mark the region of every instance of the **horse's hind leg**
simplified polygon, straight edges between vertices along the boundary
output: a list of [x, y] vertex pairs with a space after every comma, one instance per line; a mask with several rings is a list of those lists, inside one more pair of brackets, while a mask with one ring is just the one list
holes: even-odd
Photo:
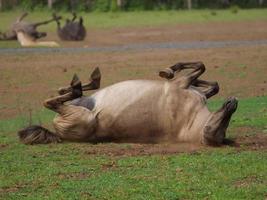
[[219, 86], [217, 82], [203, 81], [205, 80], [196, 79], [198, 80], [195, 80], [192, 84], [192, 85], [195, 89], [199, 91], [205, 95], [207, 99], [215, 95], [219, 92]]
[[78, 98], [82, 96], [82, 88], [81, 83], [79, 79], [76, 74], [73, 77], [71, 84], [71, 91], [62, 95], [48, 99], [44, 102], [44, 106], [49, 109], [54, 111], [60, 113], [60, 108], [65, 102]]
[[220, 145], [222, 144], [225, 137], [225, 133], [230, 121], [232, 114], [236, 111], [238, 104], [237, 98], [231, 97], [227, 99], [223, 105], [217, 112], [213, 113], [213, 114], [206, 124], [204, 128], [203, 138], [203, 142], [204, 144], [213, 145]]
[[187, 69], [189, 65], [190, 66], [194, 66], [193, 67], [202, 62], [187, 62], [185, 63], [177, 63], [174, 65], [170, 67], [163, 69], [165, 70], [160, 70], [159, 75], [159, 76], [163, 78], [170, 79], [174, 78], [175, 72], [180, 71], [183, 69]]
[[[99, 69], [97, 66], [97, 69], [96, 67], [90, 76], [89, 83], [85, 83], [87, 84], [82, 85], [82, 91], [85, 91], [98, 89], [100, 88], [101, 74]], [[58, 93], [62, 95], [63, 94], [67, 93], [71, 91], [71, 87], [67, 86], [69, 87], [63, 87], [58, 90]]]
[[172, 82], [180, 87], [185, 89], [193, 85], [193, 84], [205, 71], [205, 66], [202, 62], [198, 62], [196, 63], [179, 63], [173, 66], [172, 66], [171, 70], [176, 71], [180, 71], [186, 69], [192, 69], [184, 75], [180, 77], [176, 76], [171, 80]]

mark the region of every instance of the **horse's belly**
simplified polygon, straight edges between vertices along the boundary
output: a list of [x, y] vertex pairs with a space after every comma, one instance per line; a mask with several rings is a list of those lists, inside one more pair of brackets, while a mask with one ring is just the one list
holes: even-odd
[[116, 92], [116, 90], [108, 91], [101, 99], [100, 104], [97, 103], [96, 107], [100, 112], [99, 114], [98, 135], [104, 137], [108, 137], [112, 140], [127, 142], [127, 141], [134, 142], [156, 142], [163, 134], [163, 130], [162, 123], [159, 117], [163, 113], [160, 113], [163, 108], [164, 111], [164, 107], [161, 102], [162, 96], [162, 85], [156, 87], [146, 87], [131, 88], [132, 90], [127, 90], [124, 92]]
[[107, 137], [113, 140], [124, 142], [130, 141], [131, 142], [155, 142], [163, 136], [163, 128], [158, 118], [158, 115], [153, 112], [152, 107], [149, 106], [145, 108], [141, 109], [132, 105], [132, 106], [124, 109], [123, 112], [117, 113], [113, 115], [112, 109], [107, 109], [107, 113], [103, 112], [103, 115], [99, 114], [98, 136]]

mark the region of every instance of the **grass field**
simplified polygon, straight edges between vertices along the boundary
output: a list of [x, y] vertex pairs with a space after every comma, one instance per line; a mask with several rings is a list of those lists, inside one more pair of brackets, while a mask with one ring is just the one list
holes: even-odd
[[[267, 64], [267, 45], [259, 46], [185, 50], [175, 49], [166, 50], [158, 49], [142, 51], [106, 52], [63, 54], [59, 53], [35, 54], [0, 54], [0, 199], [174, 199], [267, 199], [267, 193]], [[227, 96], [237, 96], [239, 100], [238, 111], [234, 114], [226, 137], [236, 141], [236, 145], [219, 147], [198, 147], [187, 145], [182, 149], [173, 144], [85, 144], [69, 143], [29, 146], [24, 145], [19, 142], [16, 134], [17, 130], [28, 124], [30, 113], [34, 124], [41, 123], [50, 129], [54, 113], [42, 108], [42, 101], [46, 98], [54, 95], [57, 88], [68, 83], [73, 73], [78, 73], [82, 80], [86, 80], [88, 75], [95, 66], [99, 66], [103, 75], [101, 88], [124, 79], [157, 79], [157, 71], [178, 61], [191, 61], [200, 60], [204, 62], [207, 68], [204, 78], [208, 80], [217, 80], [221, 86], [220, 94], [208, 101], [210, 110], [217, 110]], [[133, 43], [211, 40], [248, 40], [267, 39], [267, 30], [264, 26], [267, 22], [266, 9], [258, 10], [241, 10], [235, 15], [228, 10], [217, 11], [214, 17], [209, 10], [199, 11], [170, 11], [115, 13], [85, 13], [87, 26], [99, 30], [90, 32], [86, 41], [77, 44], [79, 46], [91, 45], [100, 46]], [[0, 12], [0, 27], [4, 29], [20, 12]], [[47, 12], [35, 12], [28, 19], [45, 19], [50, 17]], [[1, 47], [16, 46], [15, 42], [5, 42]], [[44, 28], [49, 31], [55, 28], [54, 24]], [[72, 43], [62, 43], [62, 47], [76, 45]], [[54, 34], [48, 38], [54, 38]]]
[[[171, 25], [179, 23], [198, 23], [213, 22], [242, 21], [265, 20], [267, 19], [266, 13], [267, 9], [252, 9], [246, 10], [241, 8], [238, 13], [232, 13], [231, 10], [199, 10], [187, 11], [183, 10], [173, 11], [151, 11], [129, 12], [112, 12], [102, 13], [98, 12], [88, 13], [78, 13], [85, 18], [85, 26], [92, 29], [97, 28], [131, 27], [137, 27], [165, 25]], [[15, 21], [17, 17], [21, 15], [22, 11], [13, 11], [9, 12], [0, 12], [0, 22], [2, 31], [9, 27], [10, 24]], [[44, 20], [50, 18], [52, 14], [46, 11], [42, 11], [38, 12], [36, 11], [34, 12], [28, 14], [30, 15], [26, 18], [30, 21]], [[55, 25], [50, 24], [43, 29], [47, 31], [50, 30], [54, 30]], [[61, 16], [71, 18], [72, 16], [68, 13], [63, 12]]]

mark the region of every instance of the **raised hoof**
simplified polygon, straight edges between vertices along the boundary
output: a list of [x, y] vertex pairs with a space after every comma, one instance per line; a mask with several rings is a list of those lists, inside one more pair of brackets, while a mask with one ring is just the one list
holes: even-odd
[[75, 73], [71, 82], [72, 94], [73, 98], [78, 98], [82, 96], [82, 86], [81, 81], [80, 81], [78, 76], [77, 76]]
[[167, 68], [167, 69], [162, 70], [159, 72], [159, 76], [163, 78], [170, 79], [172, 79], [174, 77], [174, 73], [172, 69]]
[[229, 97], [225, 102], [223, 105], [223, 109], [228, 113], [231, 114], [235, 112], [237, 108], [238, 104], [238, 101], [236, 97]]
[[97, 66], [92, 73], [90, 77], [91, 77], [92, 80], [97, 80], [101, 79], [101, 75], [100, 70]]
[[71, 82], [70, 85], [73, 87], [76, 85], [80, 84], [80, 80], [78, 76], [76, 75], [78, 74], [74, 74]]

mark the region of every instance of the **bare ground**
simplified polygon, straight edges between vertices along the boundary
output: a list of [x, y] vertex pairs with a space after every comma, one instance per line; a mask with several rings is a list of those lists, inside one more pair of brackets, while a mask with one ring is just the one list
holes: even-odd
[[56, 94], [57, 88], [68, 84], [73, 74], [78, 73], [82, 80], [86, 81], [94, 67], [99, 66], [102, 72], [102, 87], [122, 80], [133, 79], [159, 79], [157, 72], [161, 69], [169, 66], [178, 62], [202, 60], [206, 65], [207, 69], [204, 75], [205, 79], [218, 81], [221, 89], [220, 93], [217, 97], [225, 98], [233, 95], [241, 98], [246, 97], [261, 96], [267, 94], [267, 55], [267, 46], [256, 46], [245, 48], [241, 47], [233, 48], [212, 49], [198, 50], [162, 50], [126, 52], [120, 53], [94, 53], [66, 55], [60, 54], [32, 55], [0, 56], [0, 110], [0, 119], [5, 119], [13, 117], [19, 113], [28, 112], [29, 109], [36, 110], [42, 106], [42, 101], [46, 98]]
[[72, 148], [77, 150], [78, 148], [82, 152], [87, 156], [104, 155], [114, 157], [144, 156], [159, 155], [167, 155], [183, 153], [198, 154], [203, 151], [208, 150], [212, 148], [229, 148], [229, 147], [237, 152], [250, 150], [251, 151], [263, 151], [267, 152], [267, 134], [258, 133], [252, 136], [245, 136], [243, 135], [237, 136], [228, 142], [228, 144], [225, 144], [219, 147], [209, 147], [205, 146], [186, 143], [172, 144], [136, 144], [132, 143], [126, 144], [118, 144], [112, 143], [107, 145], [106, 143], [93, 145], [83, 144], [73, 144]]
[[[198, 41], [220, 41], [243, 40], [258, 40], [267, 39], [267, 20], [260, 20], [262, 21], [234, 22], [218, 22], [190, 24], [182, 24], [170, 26], [161, 26], [141, 28], [137, 28], [133, 27], [129, 28], [97, 29], [94, 30], [88, 29], [88, 36], [84, 42], [68, 42], [62, 43], [61, 41], [62, 46], [71, 47], [95, 47], [108, 46], [132, 44], [154, 43], [161, 42], [175, 42]], [[49, 33], [47, 40], [54, 40], [59, 41], [55, 33]]]

